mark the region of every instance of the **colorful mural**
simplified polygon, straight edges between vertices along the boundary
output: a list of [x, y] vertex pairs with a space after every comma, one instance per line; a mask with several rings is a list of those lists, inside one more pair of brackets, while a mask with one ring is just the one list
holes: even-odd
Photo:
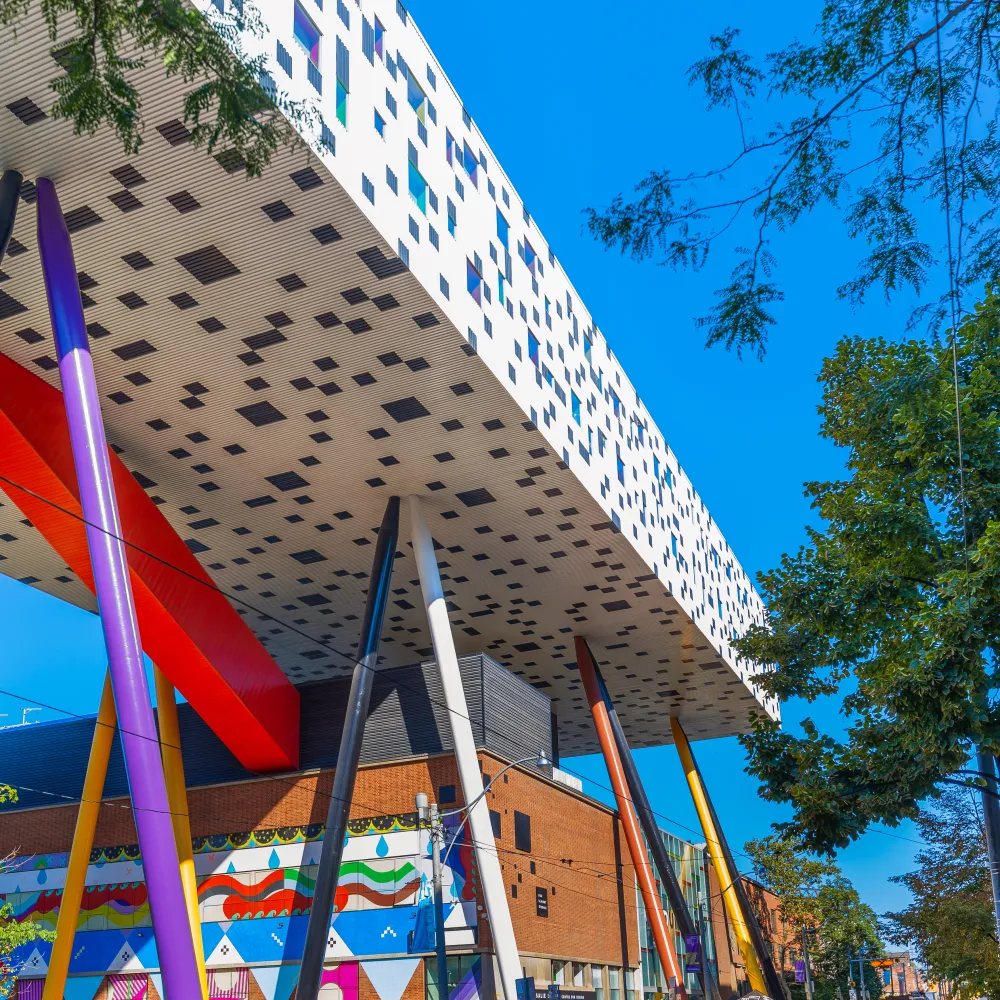
[[[207, 837], [195, 841], [202, 942], [209, 969], [248, 967], [255, 978], [268, 981], [267, 995], [286, 1000], [295, 983], [288, 980], [301, 956], [322, 840], [321, 825]], [[414, 815], [352, 820], [345, 845], [326, 958], [341, 963], [357, 958], [388, 983], [411, 975], [418, 962], [412, 941], [418, 905], [430, 896], [431, 869], [429, 834], [417, 828]], [[140, 858], [127, 846], [93, 852], [69, 971], [80, 986], [96, 975], [156, 974], [158, 959]], [[9, 903], [16, 920], [31, 920], [54, 929], [62, 894], [66, 855], [20, 857], [0, 878], [0, 903]], [[472, 846], [466, 831], [449, 854], [445, 868], [446, 925], [450, 942], [474, 946], [478, 930]], [[28, 977], [44, 977], [51, 945], [36, 941], [16, 956]], [[346, 1000], [353, 1000], [347, 980], [337, 983]], [[413, 963], [406, 972], [404, 957]]]

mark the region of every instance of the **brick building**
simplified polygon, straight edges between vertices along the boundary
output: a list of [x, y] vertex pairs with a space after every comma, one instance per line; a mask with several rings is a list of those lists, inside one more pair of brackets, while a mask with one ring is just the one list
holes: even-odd
[[[334, 773], [322, 763], [339, 736], [332, 705], [342, 693], [337, 682], [321, 682], [310, 688], [313, 718], [330, 717], [329, 726], [305, 729], [304, 762], [319, 764], [296, 773], [262, 777], [243, 773], [194, 713], [182, 706], [181, 721], [205, 954], [217, 994], [257, 1000], [290, 1000]], [[530, 765], [510, 769], [491, 785], [487, 794], [524, 973], [544, 992], [553, 983], [588, 1000], [637, 1000], [640, 965], [645, 954], [647, 992], [657, 992], [648, 953], [641, 951], [635, 875], [615, 811], [583, 794], [558, 767], [543, 772]], [[413, 932], [427, 903], [430, 868], [427, 833], [417, 829], [413, 798], [424, 791], [447, 811], [462, 806], [461, 787], [446, 732], [392, 696], [395, 686], [412, 679], [412, 671], [382, 673], [352, 807], [323, 988], [348, 1000], [419, 1000], [438, 997], [428, 953], [414, 949]], [[17, 803], [0, 807], [0, 856], [15, 855], [0, 878], [0, 896], [19, 918], [54, 929], [78, 807], [71, 800], [79, 796], [93, 720], [80, 719], [0, 731], [3, 778], [22, 789]], [[133, 817], [117, 741], [88, 875], [66, 995], [71, 1000], [116, 997], [115, 986], [158, 994], [158, 969]], [[466, 828], [445, 863], [446, 932], [452, 996], [460, 1000], [495, 994], [490, 937]], [[551, 753], [549, 700], [512, 676], [509, 700], [502, 709], [483, 704], [476, 721], [484, 783], [517, 756], [496, 749], [506, 741], [527, 738]], [[707, 869], [701, 848], [669, 840], [692, 902], [706, 895]], [[24, 949], [26, 991], [44, 978], [49, 945], [41, 941]], [[379, 735], [392, 729], [409, 753], [378, 761]], [[496, 665], [471, 656], [461, 663], [468, 687]], [[433, 671], [427, 670], [431, 703], [434, 699]], [[446, 820], [457, 831], [459, 814]]]

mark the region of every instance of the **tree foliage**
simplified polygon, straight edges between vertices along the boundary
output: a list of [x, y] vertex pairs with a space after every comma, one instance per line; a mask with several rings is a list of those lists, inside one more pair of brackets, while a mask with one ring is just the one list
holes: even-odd
[[[1000, 279], [1000, 153], [998, 83], [1000, 79], [1000, 5], [994, 0], [825, 0], [813, 37], [757, 58], [739, 47], [739, 31], [731, 27], [710, 38], [710, 53], [689, 69], [689, 83], [703, 91], [709, 108], [733, 116], [734, 150], [729, 161], [695, 171], [667, 167], [650, 171], [629, 195], [619, 194], [603, 210], [588, 209], [589, 229], [600, 242], [638, 260], [651, 259], [676, 269], [701, 268], [722, 242], [735, 258], [729, 282], [717, 291], [714, 308], [698, 322], [707, 331], [707, 343], [763, 355], [776, 304], [785, 296], [777, 280], [772, 235], [790, 228], [821, 204], [840, 211], [847, 233], [865, 246], [854, 274], [844, 276], [836, 294], [858, 304], [875, 291], [889, 297], [903, 290], [924, 291], [936, 263], [953, 260], [959, 311], [963, 292]], [[925, 316], [934, 326], [951, 313], [947, 296], [925, 305], [912, 320]], [[953, 245], [948, 247], [940, 212], [951, 218]], [[758, 134], [755, 116], [768, 122]]]
[[885, 932], [892, 941], [914, 944], [931, 977], [950, 980], [957, 1000], [1000, 999], [1000, 973], [985, 836], [976, 792], [948, 789], [934, 807], [922, 811], [916, 822], [927, 847], [916, 855], [917, 870], [891, 879], [909, 888], [914, 900], [902, 911], [886, 914]]
[[[779, 899], [779, 913], [784, 925], [797, 936], [786, 945], [797, 959], [801, 957], [801, 928], [807, 928], [816, 1000], [832, 1000], [850, 978], [847, 959], [848, 948], [855, 956], [863, 948], [869, 957], [877, 957], [881, 951], [877, 916], [871, 908], [862, 902], [859, 893], [834, 860], [812, 854], [796, 839], [772, 835], [746, 843], [745, 850], [753, 861], [757, 878]], [[867, 970], [866, 980], [871, 996], [877, 998], [881, 990], [875, 970]], [[794, 990], [793, 996], [804, 996], [804, 990]]]
[[[16, 986], [16, 981], [19, 969], [12, 957], [16, 949], [35, 940], [43, 939], [50, 940], [55, 936], [50, 932], [39, 931], [36, 924], [30, 921], [20, 922], [14, 920], [10, 905], [0, 905], [0, 999], [12, 996]], [[17, 790], [0, 782], [0, 804], [17, 800]], [[5, 870], [5, 859], [0, 859], [0, 874]]]
[[787, 732], [765, 717], [756, 718], [754, 732], [744, 738], [751, 773], [762, 779], [764, 798], [793, 803], [793, 818], [781, 828], [813, 850], [828, 851], [859, 836], [871, 824], [918, 816], [920, 800], [936, 795], [943, 779], [962, 769], [978, 744], [991, 755], [1000, 752], [1000, 708], [993, 693], [997, 685], [993, 654], [1000, 640], [1000, 302], [991, 291], [955, 334], [955, 350], [963, 429], [964, 501], [956, 435], [956, 397], [950, 346], [935, 339], [892, 343], [880, 339], [845, 339], [822, 368], [821, 434], [846, 451], [845, 479], [808, 483], [805, 489], [823, 524], [809, 532], [809, 543], [759, 579], [770, 613], [770, 629], [754, 628], [736, 645], [741, 653], [775, 667], [757, 678], [765, 689], [780, 698], [838, 696], [846, 722], [846, 737], [837, 740], [806, 719], [802, 736]]
[[32, 17], [43, 16], [52, 44], [55, 101], [48, 114], [72, 121], [76, 134], [93, 134], [103, 127], [111, 128], [128, 154], [136, 154], [143, 141], [145, 123], [140, 85], [144, 72], [158, 66], [165, 77], [176, 77], [189, 87], [184, 95], [182, 115], [195, 143], [210, 152], [225, 150], [245, 163], [248, 176], [259, 176], [279, 147], [301, 145], [300, 131], [316, 130], [321, 118], [309, 103], [292, 100], [264, 74], [265, 56], [248, 54], [243, 43], [265, 32], [261, 20], [250, 5], [207, 16], [181, 0], [0, 0], [0, 26], [16, 30]]

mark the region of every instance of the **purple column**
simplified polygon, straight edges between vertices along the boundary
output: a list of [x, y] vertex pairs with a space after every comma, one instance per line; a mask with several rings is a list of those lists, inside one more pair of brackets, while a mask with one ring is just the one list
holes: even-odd
[[202, 996], [185, 902], [134, 604], [97, 389], [70, 240], [53, 182], [43, 177], [37, 181], [38, 237], [72, 448], [116, 706], [127, 774], [167, 1000], [189, 1000]]

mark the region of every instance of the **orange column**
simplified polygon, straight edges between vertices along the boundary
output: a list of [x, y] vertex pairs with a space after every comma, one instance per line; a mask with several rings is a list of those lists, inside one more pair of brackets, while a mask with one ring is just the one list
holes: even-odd
[[679, 996], [686, 997], [683, 974], [673, 947], [670, 930], [663, 910], [648, 857], [643, 843], [640, 825], [627, 789], [627, 784], [589, 649], [585, 639], [577, 635], [574, 639], [578, 668], [583, 682], [614, 794], [647, 917], [649, 921], [661, 966], [676, 981]]

